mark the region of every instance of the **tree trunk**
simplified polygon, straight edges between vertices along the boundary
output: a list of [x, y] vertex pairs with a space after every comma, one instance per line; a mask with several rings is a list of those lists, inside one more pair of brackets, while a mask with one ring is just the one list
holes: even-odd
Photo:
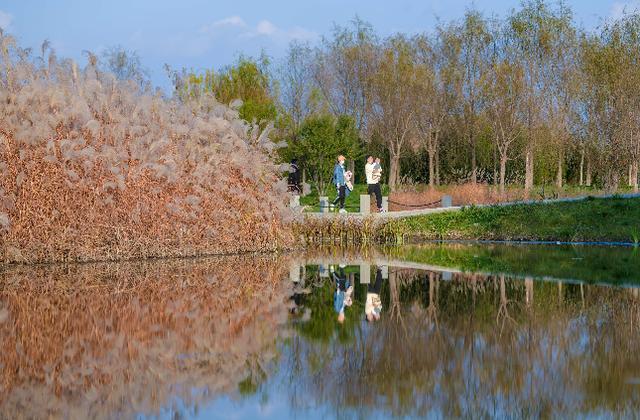
[[584, 167], [585, 155], [584, 146], [581, 150], [581, 156], [579, 170], [579, 186], [583, 186], [584, 184]]
[[471, 183], [474, 184], [477, 182], [477, 162], [476, 151], [476, 147], [475, 143], [472, 137], [471, 142], [472, 148], [471, 165], [472, 169], [471, 178]]
[[430, 189], [434, 189], [435, 187], [435, 170], [434, 166], [435, 160], [435, 152], [431, 147], [428, 151], [429, 167], [429, 185]]
[[399, 182], [399, 178], [398, 176], [400, 172], [400, 157], [396, 154], [392, 154], [390, 157], [390, 164], [389, 183], [389, 187], [392, 192], [395, 191]]
[[591, 166], [590, 158], [587, 158], [586, 171], [586, 178], [585, 183], [587, 187], [591, 187], [592, 183], [592, 179]]
[[639, 189], [639, 181], [638, 177], [639, 173], [639, 166], [640, 166], [638, 161], [635, 161], [633, 164], [632, 184], [633, 190], [634, 193], [638, 193]]
[[526, 151], [525, 162], [525, 196], [528, 198], [533, 188], [534, 180], [534, 160], [532, 147], [528, 146]]
[[628, 169], [628, 185], [630, 188], [633, 184], [633, 163], [630, 163]]
[[503, 195], [505, 192], [505, 186], [506, 170], [507, 158], [506, 154], [501, 153], [500, 160], [500, 193]]
[[440, 186], [440, 165], [439, 152], [439, 148], [437, 148], [435, 154], [435, 181], [436, 185]]
[[563, 158], [561, 152], [558, 157], [558, 167], [557, 174], [556, 185], [559, 190], [562, 189], [563, 183]]

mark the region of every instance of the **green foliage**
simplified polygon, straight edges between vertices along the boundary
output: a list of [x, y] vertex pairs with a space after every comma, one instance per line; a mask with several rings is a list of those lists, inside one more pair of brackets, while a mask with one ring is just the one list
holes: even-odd
[[464, 239], [509, 240], [578, 241], [608, 241], [629, 243], [632, 239], [631, 232], [640, 225], [640, 199], [611, 198], [549, 204], [527, 204], [507, 206], [477, 207], [469, 207], [457, 212], [450, 212], [409, 218], [394, 222], [394, 228], [424, 239]]
[[241, 57], [236, 64], [223, 69], [219, 73], [209, 69], [203, 73], [185, 72], [176, 79], [176, 94], [183, 99], [194, 99], [207, 94], [213, 94], [220, 103], [229, 104], [238, 99], [243, 102], [238, 108], [239, 116], [247, 122], [255, 123], [264, 128], [268, 122], [277, 120], [277, 109], [275, 100], [271, 90], [272, 81], [268, 70], [269, 60], [264, 56], [259, 61], [249, 58]]
[[328, 187], [331, 181], [334, 166], [338, 155], [343, 155], [349, 159], [357, 160], [361, 158], [360, 140], [353, 119], [347, 116], [334, 117], [329, 115], [321, 115], [319, 116], [310, 116], [303, 122], [296, 139], [289, 141], [287, 149], [283, 153], [291, 158], [297, 158], [300, 166], [309, 173], [319, 193], [323, 195], [330, 191]]

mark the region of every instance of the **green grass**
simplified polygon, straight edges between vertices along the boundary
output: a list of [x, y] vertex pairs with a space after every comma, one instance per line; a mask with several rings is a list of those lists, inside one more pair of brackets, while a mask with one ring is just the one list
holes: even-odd
[[[360, 200], [360, 195], [367, 195], [367, 185], [354, 185], [354, 189], [346, 199], [345, 204], [348, 212], [359, 212]], [[314, 187], [310, 194], [301, 198], [300, 202], [302, 206], [307, 206], [307, 212], [320, 212], [319, 201], [319, 196], [317, 191]], [[337, 192], [335, 188], [329, 187], [327, 194], [331, 203], [337, 196]], [[383, 196], [388, 196], [389, 193], [388, 186], [382, 184], [382, 192]]]
[[445, 213], [413, 217], [391, 222], [391, 229], [415, 239], [437, 240], [441, 239], [500, 240], [579, 241], [604, 241], [633, 243], [638, 241], [638, 233], [640, 229], [640, 199], [609, 198], [605, 199], [589, 198], [583, 201], [547, 204], [527, 204], [508, 206], [482, 207], [468, 207], [458, 212]]

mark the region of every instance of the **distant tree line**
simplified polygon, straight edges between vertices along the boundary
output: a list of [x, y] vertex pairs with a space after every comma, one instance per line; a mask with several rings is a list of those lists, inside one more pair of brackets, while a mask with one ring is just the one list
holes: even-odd
[[[494, 183], [503, 191], [508, 184], [520, 185], [529, 192], [535, 184], [554, 184], [560, 189], [567, 181], [583, 186], [597, 185], [613, 191], [623, 182], [637, 191], [640, 156], [640, 14], [625, 14], [621, 19], [605, 21], [595, 31], [586, 31], [575, 24], [570, 7], [543, 0], [528, 0], [504, 18], [489, 17], [470, 9], [461, 20], [438, 24], [433, 31], [416, 35], [396, 34], [382, 39], [369, 24], [357, 18], [346, 27], [339, 26], [316, 46], [293, 42], [283, 63], [275, 68], [265, 59], [255, 60], [244, 58], [220, 72], [183, 72], [176, 90], [181, 96], [206, 91], [214, 92], [221, 102], [242, 98], [241, 117], [266, 127], [265, 121], [274, 121], [276, 130], [272, 135], [288, 144], [280, 153], [284, 161], [295, 157], [316, 184], [331, 176], [319, 159], [330, 159], [341, 153], [360, 160], [366, 151], [385, 157], [390, 188], [409, 181], [427, 183], [433, 187], [444, 183], [479, 182]], [[343, 130], [350, 123], [355, 130]]]

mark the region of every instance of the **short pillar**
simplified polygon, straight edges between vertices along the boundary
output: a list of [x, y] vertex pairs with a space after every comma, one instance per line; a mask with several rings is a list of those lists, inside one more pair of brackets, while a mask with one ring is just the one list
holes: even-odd
[[296, 194], [291, 196], [290, 197], [290, 207], [294, 209], [296, 209], [300, 207], [300, 196]]
[[446, 195], [442, 197], [441, 203], [443, 208], [452, 207], [452, 197], [448, 195]]
[[329, 276], [329, 268], [324, 265], [319, 265], [319, 274], [321, 278], [328, 278]]
[[387, 196], [383, 196], [382, 199], [382, 206], [384, 210], [384, 211], [388, 212], [389, 210], [389, 197]]
[[325, 196], [321, 196], [323, 197], [320, 197], [320, 211], [323, 213], [328, 213], [329, 211], [329, 198]]
[[360, 264], [360, 284], [370, 284], [370, 280], [371, 268], [370, 264]]
[[360, 213], [365, 214], [369, 214], [370, 212], [370, 195], [360, 195]]
[[388, 280], [389, 276], [389, 266], [384, 265], [385, 266], [380, 266], [382, 279], [387, 280]]
[[443, 271], [442, 274], [442, 280], [445, 281], [451, 281], [453, 277], [453, 273], [450, 271]]
[[301, 269], [300, 265], [294, 262], [292, 262], [290, 266], [290, 280], [295, 283], [299, 283], [301, 277], [300, 273]]

